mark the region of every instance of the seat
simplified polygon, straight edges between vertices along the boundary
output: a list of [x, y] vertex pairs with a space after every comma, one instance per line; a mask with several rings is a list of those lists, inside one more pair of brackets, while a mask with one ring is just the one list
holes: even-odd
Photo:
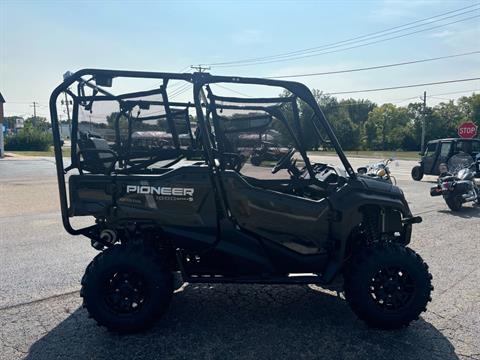
[[79, 150], [78, 156], [84, 160], [79, 162], [79, 169], [81, 172], [85, 170], [93, 174], [100, 174], [109, 175], [114, 170], [116, 162], [118, 161], [118, 155], [111, 149], [109, 144], [105, 139], [89, 134], [81, 134], [80, 138], [78, 142]]

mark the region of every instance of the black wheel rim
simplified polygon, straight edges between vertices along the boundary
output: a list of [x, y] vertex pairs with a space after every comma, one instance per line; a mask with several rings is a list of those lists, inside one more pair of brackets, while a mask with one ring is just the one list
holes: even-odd
[[108, 278], [105, 285], [105, 295], [104, 297], [106, 305], [113, 311], [118, 314], [122, 314], [127, 315], [139, 311], [142, 307], [144, 305], [147, 293], [146, 290], [146, 285], [143, 276], [131, 270], [123, 270], [112, 273]]
[[399, 310], [405, 307], [412, 300], [415, 290], [415, 285], [411, 276], [404, 270], [397, 267], [387, 267], [378, 271], [372, 278], [370, 284], [370, 293], [375, 303], [383, 309], [391, 311]]

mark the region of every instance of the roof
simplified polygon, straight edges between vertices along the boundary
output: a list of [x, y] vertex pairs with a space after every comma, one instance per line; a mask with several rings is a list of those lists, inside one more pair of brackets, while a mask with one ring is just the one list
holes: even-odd
[[428, 143], [436, 143], [442, 141], [459, 141], [457, 140], [466, 141], [480, 141], [480, 139], [478, 138], [445, 138], [441, 139], [438, 139], [429, 141]]
[[5, 99], [3, 97], [1, 93], [0, 94], [0, 103], [5, 103]]

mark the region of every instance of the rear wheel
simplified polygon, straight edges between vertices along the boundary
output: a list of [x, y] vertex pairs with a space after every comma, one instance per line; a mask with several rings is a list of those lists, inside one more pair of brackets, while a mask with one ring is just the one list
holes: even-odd
[[411, 171], [411, 175], [413, 180], [418, 181], [422, 180], [424, 174], [423, 170], [421, 166], [418, 165], [414, 167], [413, 168]]
[[348, 303], [357, 316], [371, 326], [383, 329], [394, 329], [406, 326], [412, 321], [418, 319], [420, 313], [426, 310], [427, 303], [431, 300], [430, 295], [432, 289], [431, 276], [428, 271], [428, 267], [423, 261], [420, 256], [410, 249], [393, 243], [379, 244], [365, 249], [354, 258], [345, 277], [345, 296]]
[[87, 268], [82, 281], [81, 295], [84, 302], [84, 306], [97, 323], [106, 327], [110, 330], [123, 333], [137, 332], [151, 327], [155, 322], [167, 309], [171, 299], [173, 291], [172, 274], [164, 268], [157, 253], [146, 247], [117, 245], [97, 255]]
[[459, 196], [449, 196], [445, 198], [445, 199], [447, 206], [453, 211], [459, 211], [462, 207], [462, 198]]

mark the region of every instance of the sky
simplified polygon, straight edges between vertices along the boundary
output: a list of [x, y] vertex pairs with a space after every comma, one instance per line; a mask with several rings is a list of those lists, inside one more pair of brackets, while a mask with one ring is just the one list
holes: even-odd
[[[463, 10], [464, 14], [434, 23], [435, 29], [355, 48], [285, 61], [231, 67], [211, 66], [210, 73], [217, 75], [232, 75], [257, 77], [332, 71], [366, 67], [480, 51], [480, 17], [466, 20], [461, 19], [480, 15], [480, 2], [455, 0], [407, 1], [380, 0], [376, 1], [128, 1], [42, 1], [0, 0], [0, 91], [6, 100], [5, 115], [32, 116], [34, 100], [37, 104], [37, 115], [48, 117], [48, 100], [51, 92], [62, 80], [62, 74], [84, 68], [99, 68], [174, 72], [189, 71], [189, 65], [225, 62], [275, 55], [329, 44], [383, 30], [472, 5], [479, 5]], [[293, 79], [326, 93], [480, 77], [480, 54], [383, 69]], [[480, 80], [467, 82], [376, 92], [338, 95], [339, 98], [366, 98], [381, 104], [387, 102], [403, 105], [418, 98], [427, 90], [428, 105], [469, 94], [471, 90], [480, 90]], [[439, 26], [457, 20], [463, 20], [446, 26]], [[190, 94], [184, 92], [178, 100]], [[402, 35], [405, 31], [390, 35]]]

